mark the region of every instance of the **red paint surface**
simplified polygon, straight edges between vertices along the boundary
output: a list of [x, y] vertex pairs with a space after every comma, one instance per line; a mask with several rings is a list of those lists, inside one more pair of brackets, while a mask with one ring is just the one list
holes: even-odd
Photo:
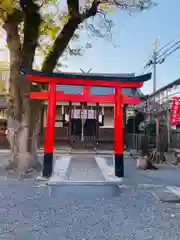
[[83, 89], [82, 95], [87, 96], [91, 95], [90, 92], [90, 87], [88, 86], [84, 86]]
[[44, 146], [44, 152], [47, 153], [52, 153], [54, 150], [54, 140], [55, 128], [56, 110], [56, 84], [52, 82], [52, 83], [49, 84], [49, 89], [48, 106], [47, 114], [46, 127], [45, 139]]
[[173, 126], [177, 126], [178, 122], [179, 122], [180, 114], [180, 97], [178, 97], [174, 96], [173, 98], [172, 96], [172, 100], [171, 113], [170, 117], [169, 121], [170, 119], [170, 124]]
[[123, 154], [124, 150], [124, 145], [123, 128], [123, 106], [122, 108], [123, 100], [122, 89], [120, 88], [116, 88], [115, 91], [115, 103], [114, 120], [114, 146], [115, 154]]
[[[67, 101], [78, 102], [99, 103], [110, 103], [114, 104], [115, 102], [114, 94], [112, 94], [100, 96], [89, 95], [89, 93], [87, 92], [81, 95], [77, 94], [67, 94], [62, 91], [58, 91], [54, 94], [56, 94], [56, 100], [59, 101]], [[46, 100], [48, 99], [49, 93], [48, 91], [42, 91], [40, 92], [32, 92], [30, 93], [30, 97], [31, 99]], [[124, 95], [123, 98], [123, 104], [140, 104], [141, 101], [139, 97], [129, 97], [128, 95]]]
[[108, 87], [112, 87], [129, 88], [138, 88], [143, 86], [143, 82], [128, 82], [110, 81], [98, 80], [80, 79], [62, 78], [56, 78], [43, 76], [39, 76], [27, 74], [26, 76], [28, 80], [39, 83], [48, 83], [53, 82], [57, 84], [66, 85], [71, 85], [90, 86], [95, 86]]

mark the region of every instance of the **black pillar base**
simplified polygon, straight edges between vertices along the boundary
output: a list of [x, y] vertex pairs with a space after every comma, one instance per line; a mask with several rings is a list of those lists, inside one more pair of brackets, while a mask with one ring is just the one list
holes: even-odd
[[44, 153], [43, 167], [42, 176], [46, 178], [50, 178], [52, 174], [53, 168], [53, 153]]
[[124, 158], [123, 154], [115, 154], [115, 176], [121, 178], [119, 177], [124, 177]]

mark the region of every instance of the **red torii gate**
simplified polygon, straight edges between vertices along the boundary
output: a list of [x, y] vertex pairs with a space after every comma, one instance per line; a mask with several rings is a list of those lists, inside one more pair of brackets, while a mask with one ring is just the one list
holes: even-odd
[[[51, 177], [53, 168], [54, 137], [55, 124], [56, 112], [56, 100], [66, 101], [87, 102], [95, 103], [99, 102], [110, 103], [115, 103], [114, 126], [114, 146], [115, 168], [115, 175], [118, 177], [124, 177], [124, 159], [123, 152], [124, 154], [123, 131], [123, 108], [122, 104], [138, 104], [140, 101], [140, 99], [136, 97], [122, 96], [122, 88], [139, 88], [143, 86], [143, 83], [151, 78], [151, 73], [139, 76], [126, 76], [114, 74], [102, 74], [60, 73], [50, 73], [50, 74], [33, 70], [21, 69], [21, 72], [26, 75], [27, 79], [33, 82], [44, 84], [49, 84], [49, 88], [48, 91], [34, 92], [30, 92], [30, 98], [35, 99], [44, 100], [48, 100], [48, 107], [46, 125], [46, 130], [44, 146], [44, 154], [43, 169], [42, 176], [47, 178]], [[84, 90], [82, 95], [76, 94], [66, 94], [62, 91], [57, 91], [55, 86], [59, 84], [66, 85], [75, 85], [84, 86]], [[103, 96], [95, 96], [90, 94], [90, 90], [88, 86], [111, 87], [115, 88], [115, 94], [111, 94]]]

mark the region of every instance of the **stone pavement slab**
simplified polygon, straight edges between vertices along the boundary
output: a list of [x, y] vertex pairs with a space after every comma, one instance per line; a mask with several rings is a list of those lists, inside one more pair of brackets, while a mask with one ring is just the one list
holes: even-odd
[[178, 186], [179, 187], [175, 186], [168, 186], [167, 189], [177, 196], [179, 199], [180, 197], [180, 187]]
[[54, 163], [52, 176], [49, 181], [49, 184], [52, 184], [57, 182], [66, 180], [66, 176], [67, 172], [71, 159], [71, 157], [69, 156], [64, 156], [60, 155], [62, 156], [56, 156], [54, 160]]
[[94, 157], [96, 162], [104, 177], [107, 182], [117, 183], [117, 184], [122, 182], [123, 180], [123, 178], [119, 178], [115, 176], [114, 168], [114, 164], [110, 165], [107, 164], [106, 158], [101, 157], [97, 156]]
[[167, 188], [162, 188], [162, 187], [160, 188], [154, 188], [153, 191], [154, 196], [160, 201], [162, 202], [173, 203], [180, 203], [180, 197], [179, 197], [175, 194], [174, 194], [172, 190]]
[[73, 181], [87, 181], [85, 182], [92, 181], [90, 182], [95, 181], [93, 182], [100, 181], [104, 181], [104, 178], [100, 170], [97, 165], [93, 156], [72, 156], [71, 160], [67, 174], [68, 178], [68, 180]]

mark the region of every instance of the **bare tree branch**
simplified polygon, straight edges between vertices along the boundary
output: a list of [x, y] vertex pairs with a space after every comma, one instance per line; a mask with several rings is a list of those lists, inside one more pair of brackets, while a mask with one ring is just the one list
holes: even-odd
[[74, 17], [78, 16], [79, 14], [79, 0], [67, 0], [68, 10], [69, 16]]
[[38, 44], [39, 32], [41, 20], [41, 17], [39, 11], [39, 6], [36, 4], [35, 4], [33, 0], [20, 0], [20, 4], [22, 9], [23, 10], [25, 15], [24, 24], [24, 38], [22, 50], [22, 62], [25, 67], [31, 70], [34, 59], [35, 51]]
[[85, 21], [84, 20], [89, 18], [90, 17], [95, 16], [98, 11], [98, 8], [101, 2], [100, 0], [94, 0], [92, 4], [90, 9], [86, 10], [85, 12], [81, 14], [81, 22]]
[[116, 6], [124, 9], [128, 9], [133, 8], [140, 9], [142, 11], [145, 9], [147, 9], [153, 6], [156, 6], [156, 2], [155, 4], [152, 0], [111, 0], [112, 2], [112, 4], [116, 5]]
[[[77, 3], [69, 7], [72, 11], [72, 7], [74, 7], [76, 12], [73, 15], [71, 12], [71, 15], [68, 21], [65, 25], [62, 30], [57, 37], [53, 45], [53, 47], [51, 51], [47, 57], [46, 58], [43, 64], [42, 71], [48, 72], [52, 72], [55, 68], [57, 64], [60, 57], [64, 52], [69, 43], [78, 27], [84, 20], [92, 16], [95, 16], [98, 10], [98, 5], [99, 7], [100, 1], [98, 0], [94, 0], [91, 6], [91, 7], [81, 14], [77, 14]], [[69, 0], [68, 0], [67, 3], [73, 2]]]

